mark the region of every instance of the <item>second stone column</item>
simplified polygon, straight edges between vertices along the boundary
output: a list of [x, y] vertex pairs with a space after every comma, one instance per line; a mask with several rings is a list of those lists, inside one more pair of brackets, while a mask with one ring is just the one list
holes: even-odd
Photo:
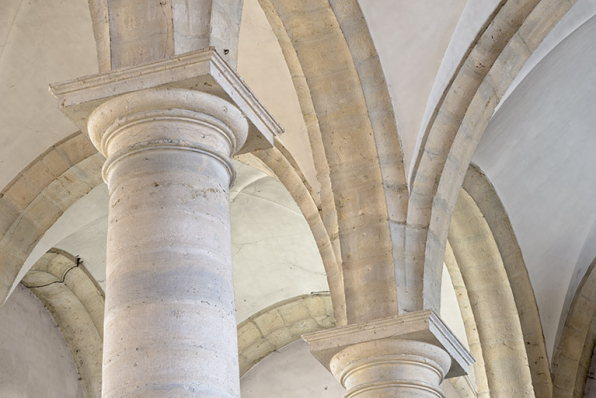
[[88, 123], [90, 137], [107, 159], [103, 172], [110, 192], [107, 261], [107, 275], [103, 383], [103, 398], [222, 397], [239, 397], [238, 360], [232, 272], [230, 220], [228, 191], [235, 175], [231, 157], [243, 144], [247, 136], [248, 124], [241, 112], [227, 101], [206, 93], [185, 89], [157, 88], [128, 93], [105, 102], [90, 115]]

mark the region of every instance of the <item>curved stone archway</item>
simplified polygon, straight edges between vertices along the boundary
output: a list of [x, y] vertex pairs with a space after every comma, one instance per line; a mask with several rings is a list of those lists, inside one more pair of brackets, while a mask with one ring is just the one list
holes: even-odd
[[462, 186], [463, 190], [469, 194], [487, 222], [492, 234], [508, 278], [508, 282], [514, 298], [518, 314], [535, 391], [538, 396], [545, 397], [551, 396], [552, 384], [545, 341], [537, 303], [523, 256], [514, 231], [506, 211], [494, 187], [478, 166], [471, 164], [467, 172]]
[[22, 283], [33, 292], [49, 311], [63, 334], [78, 370], [81, 382], [86, 398], [101, 398], [101, 383], [103, 328], [103, 324], [105, 300], [103, 292], [78, 259], [67, 253], [53, 248], [45, 254], [24, 277]]
[[486, 221], [471, 197], [466, 192], [461, 191], [454, 211], [449, 234], [449, 242], [466, 288], [476, 323], [490, 392], [491, 396], [509, 397], [518, 394], [525, 397], [535, 396], [521, 327], [515, 301], [503, 263], [491, 230]]
[[87, 137], [79, 133], [75, 133], [50, 148], [33, 162], [14, 179], [0, 194], [0, 264], [0, 304], [4, 303], [12, 289], [19, 283], [18, 276], [25, 261], [42, 236], [67, 209], [96, 186], [102, 183], [100, 172], [104, 159], [95, 149]]
[[415, 309], [440, 307], [440, 300], [437, 294], [437, 286], [441, 279], [442, 262], [452, 213], [467, 170], [477, 145], [499, 101], [525, 62], [550, 31], [576, 1], [536, 0], [510, 1], [501, 2], [484, 26], [460, 65], [438, 104], [425, 132], [422, 145], [413, 169], [408, 217], [406, 268], [419, 276], [419, 280], [414, 280], [413, 291], [421, 295]]
[[471, 165], [466, 175], [451, 221], [445, 261], [455, 286], [461, 296], [460, 304], [471, 349], [477, 361], [475, 366], [479, 395], [487, 394], [499, 396], [509, 396], [515, 392], [524, 391], [528, 394], [543, 397], [552, 396], [552, 385], [547, 355], [537, 305], [522, 254], [506, 212], [496, 192], [488, 179], [477, 166]]
[[[399, 257], [407, 197], [403, 163], [392, 109], [379, 61], [363, 17], [357, 2], [350, 0], [342, 1], [310, 0], [297, 7], [295, 2], [280, 0], [260, 0], [261, 5], [278, 39], [296, 86], [307, 125], [312, 127], [309, 136], [314, 152], [319, 144], [324, 150], [326, 164], [321, 165], [315, 152], [315, 163], [322, 187], [322, 201], [326, 203], [324, 188], [327, 166], [337, 214], [346, 301], [346, 311], [348, 324], [397, 314], [394, 254], [394, 247]], [[333, 53], [333, 57], [320, 57], [324, 46], [324, 53]], [[324, 41], [313, 39], [315, 34], [324, 37]], [[327, 225], [328, 230], [333, 231], [333, 225]], [[373, 303], [385, 302], [382, 307]]]
[[[238, 338], [240, 365], [240, 375], [242, 376], [270, 354], [300, 339], [301, 335], [331, 328], [336, 326], [330, 295], [315, 295], [311, 294], [297, 297], [282, 301], [260, 311], [238, 325]], [[477, 396], [473, 386], [469, 382], [466, 377], [448, 379], [450, 383], [462, 398], [473, 398]]]
[[[0, 303], [4, 302], [14, 287], [18, 284], [24, 263], [45, 233], [67, 209], [97, 186], [103, 183], [101, 171], [104, 160], [84, 134], [77, 132], [49, 149], [37, 159], [13, 180], [0, 195], [0, 238], [0, 259], [2, 263], [0, 270]], [[298, 205], [310, 227], [320, 252], [327, 275], [331, 293], [339, 314], [345, 306], [343, 295], [343, 279], [326, 230], [323, 225], [313, 194], [298, 167], [281, 143], [277, 142], [276, 147], [251, 154], [242, 155], [239, 160], [262, 169], [266, 168], [284, 185]]]
[[275, 351], [301, 338], [303, 334], [314, 332], [336, 326], [331, 300], [328, 295], [303, 295], [277, 303], [260, 311], [238, 325], [238, 340], [240, 364], [240, 375], [243, 375], [264, 358]]
[[[398, 303], [400, 309], [438, 308], [438, 286], [441, 273], [438, 266], [442, 261], [451, 213], [474, 149], [479, 139], [479, 134], [471, 142], [470, 127], [483, 131], [481, 124], [488, 121], [498, 101], [525, 61], [557, 22], [574, 3], [544, 0], [519, 2], [503, 1], [486, 23], [456, 73], [439, 104], [423, 139], [423, 150], [416, 163], [412, 188], [409, 202], [413, 209], [408, 209], [407, 187], [397, 184], [405, 195], [392, 196], [385, 190], [393, 249], [393, 261], [396, 269], [397, 287]], [[312, 105], [322, 93], [314, 91], [308, 86], [318, 78], [304, 70], [303, 64], [312, 67], [312, 51], [295, 45], [296, 39], [286, 26], [300, 18], [289, 14], [282, 1], [259, 0], [278, 39], [300, 97], [308, 97], [301, 102], [306, 121], [316, 120], [317, 134], [310, 134], [313, 150], [326, 143], [316, 137], [325, 136], [325, 126], [321, 127], [316, 107]], [[358, 6], [350, 1], [331, 1], [330, 3], [351, 52], [366, 99], [376, 89], [369, 76], [383, 76], [373, 72], [379, 65], [374, 47], [368, 47], [370, 37]], [[532, 320], [527, 322], [525, 336], [536, 335], [540, 341], [542, 334], [536, 327], [537, 312], [529, 307]], [[546, 357], [539, 348], [534, 356], [544, 380], [544, 367], [548, 368]], [[383, 176], [388, 175], [380, 148], [397, 148], [387, 141], [382, 146], [376, 141]], [[393, 222], [406, 209], [408, 213], [408, 238], [406, 243], [404, 222]], [[386, 106], [374, 110], [369, 106], [369, 116], [387, 116]], [[403, 272], [421, 277], [410, 280], [400, 279]], [[434, 190], [449, 200], [444, 200], [439, 196], [426, 194]], [[367, 62], [361, 62], [364, 53], [370, 56]], [[386, 134], [394, 127], [384, 124]], [[375, 131], [375, 140], [381, 135], [380, 129]], [[408, 261], [404, 263], [406, 246], [408, 251]], [[390, 154], [393, 162], [401, 156]], [[530, 300], [528, 305], [535, 308], [535, 300]], [[361, 47], [357, 50], [356, 39], [360, 40]], [[384, 79], [378, 79], [375, 84], [384, 83]], [[378, 90], [382, 99], [384, 87]], [[453, 139], [445, 133], [452, 130]], [[328, 165], [316, 168], [319, 172]], [[443, 176], [434, 180], [434, 174]], [[461, 163], [462, 155], [468, 160]], [[347, 290], [347, 301], [351, 293]], [[542, 381], [547, 387], [550, 382]], [[327, 144], [327, 152], [332, 151]], [[377, 113], [382, 108], [386, 111]]]

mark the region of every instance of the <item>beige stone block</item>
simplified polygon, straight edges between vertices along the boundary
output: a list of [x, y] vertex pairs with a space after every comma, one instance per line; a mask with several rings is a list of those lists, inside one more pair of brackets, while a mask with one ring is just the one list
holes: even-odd
[[19, 210], [9, 201], [1, 196], [0, 201], [0, 241], [2, 240], [13, 224], [18, 218], [20, 214]]
[[278, 308], [278, 311], [286, 325], [291, 325], [302, 320], [310, 317], [310, 314], [304, 300], [300, 300], [291, 302]]
[[325, 308], [325, 314], [333, 314], [334, 312], [332, 300], [330, 296], [324, 296], [326, 297], [322, 297], [322, 301]]
[[274, 346], [278, 349], [288, 344], [296, 339], [296, 336], [290, 332], [289, 328], [282, 328], [274, 331], [266, 336], [267, 341], [268, 341]]
[[[37, 226], [29, 217], [25, 216], [20, 218], [18, 222], [12, 230], [4, 238], [1, 243], [1, 246], [8, 248], [7, 250], [16, 255], [19, 259], [19, 261], [25, 261], [22, 257], [30, 252], [41, 236], [44, 232], [39, 230]], [[12, 279], [17, 275], [15, 274]]]
[[304, 334], [313, 332], [314, 331], [319, 330], [319, 326], [315, 320], [311, 318], [307, 318], [293, 324], [288, 327], [289, 332], [297, 338], [298, 338]]
[[270, 311], [256, 317], [253, 321], [260, 330], [264, 336], [266, 336], [274, 331], [284, 327], [285, 326], [284, 321], [281, 316], [276, 310]]
[[[73, 165], [59, 153], [56, 149], [56, 147], [52, 147], [52, 148], [42, 155], [41, 162], [47, 170], [50, 175], [55, 179]], [[79, 131], [76, 135], [83, 135]], [[72, 139], [72, 136], [68, 138], [68, 139]]]
[[37, 226], [38, 231], [40, 231], [42, 236], [48, 228], [52, 226], [55, 221], [59, 218], [63, 211], [50, 200], [42, 195], [40, 195], [34, 200], [28, 208], [26, 213], [28, 218]]
[[546, 0], [540, 2], [538, 5], [525, 21], [519, 30], [521, 36], [527, 44], [530, 51], [535, 51], [557, 22], [558, 23], [568, 10], [575, 4], [576, 0]]
[[267, 340], [260, 340], [247, 347], [242, 353], [246, 358], [252, 361], [256, 361], [257, 362], [268, 355], [277, 348]]
[[86, 134], [79, 134], [63, 142], [56, 147], [56, 152], [61, 155], [67, 164], [74, 165], [89, 157], [91, 155], [96, 153], [97, 151], [89, 139]]
[[4, 192], [3, 198], [6, 200], [11, 202], [15, 208], [21, 211], [25, 210], [29, 204], [40, 194], [40, 189], [34, 186], [25, 178], [21, 178], [17, 177]]
[[326, 309], [323, 303], [323, 296], [313, 295], [308, 297], [304, 300], [304, 304], [305, 304], [311, 317], [315, 317], [327, 314]]
[[[49, 184], [59, 175], [64, 171], [54, 172], [54, 170], [49, 169], [45, 161], [45, 157], [37, 159], [23, 174], [20, 178], [26, 178], [32, 186], [37, 188], [40, 191], [46, 187]], [[61, 165], [65, 164], [62, 160]], [[57, 155], [52, 151], [55, 157]]]
[[333, 316], [329, 315], [321, 315], [323, 316], [314, 317], [314, 319], [320, 327], [324, 329], [331, 328], [336, 326], [336, 322]]
[[242, 324], [238, 329], [238, 341], [239, 351], [241, 352], [253, 344], [257, 341], [263, 338], [261, 332], [257, 326], [249, 321]]

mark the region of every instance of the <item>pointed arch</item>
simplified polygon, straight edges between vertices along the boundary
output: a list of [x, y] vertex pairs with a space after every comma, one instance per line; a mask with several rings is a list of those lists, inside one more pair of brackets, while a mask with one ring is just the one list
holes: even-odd
[[546, 0], [503, 0], [481, 30], [456, 71], [437, 106], [426, 131], [412, 173], [410, 202], [408, 208], [406, 242], [406, 271], [415, 276], [411, 281], [411, 292], [415, 296], [411, 310], [426, 308], [438, 309], [440, 305], [439, 284], [441, 279], [442, 265], [451, 218], [462, 183], [476, 147], [500, 99], [526, 61], [544, 38], [576, 1]]
[[[322, 189], [323, 204], [334, 198], [341, 252], [338, 257], [342, 261], [348, 324], [398, 314], [398, 303], [395, 274], [402, 269], [406, 210], [408, 197], [401, 150], [393, 110], [381, 66], [361, 10], [356, 0], [311, 0], [300, 2], [285, 0], [259, 0], [277, 38], [295, 83], [309, 131], [309, 136]], [[324, 217], [329, 234], [333, 236], [335, 216]], [[331, 194], [325, 194], [325, 184], [330, 184]]]
[[477, 360], [475, 367], [480, 395], [484, 394], [508, 396], [523, 392], [529, 395], [548, 398], [552, 396], [552, 385], [546, 348], [536, 300], [522, 254], [506, 211], [490, 181], [476, 165], [470, 165], [457, 200], [450, 225], [445, 262], [455, 284], [461, 285], [460, 293], [468, 300], [471, 312], [462, 307], [462, 311], [469, 320], [466, 328], [474, 356]]

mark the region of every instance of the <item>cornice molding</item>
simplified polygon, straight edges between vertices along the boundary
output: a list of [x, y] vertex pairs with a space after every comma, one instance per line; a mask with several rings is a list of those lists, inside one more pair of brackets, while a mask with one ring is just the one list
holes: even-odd
[[475, 361], [468, 351], [449, 329], [445, 323], [431, 310], [424, 310], [376, 320], [362, 324], [352, 325], [304, 335], [303, 339], [309, 344], [313, 355], [329, 370], [331, 360], [337, 353], [350, 346], [370, 341], [387, 339], [420, 341], [438, 346], [447, 352], [452, 359], [452, 366], [446, 376], [448, 378], [466, 375], [468, 367]]
[[274, 143], [274, 137], [283, 133], [283, 129], [240, 77], [213, 48], [209, 48], [134, 67], [118, 69], [107, 73], [88, 76], [61, 83], [50, 85], [50, 92], [59, 100], [59, 109], [68, 117], [84, 132], [88, 132], [87, 122], [90, 114], [99, 106], [109, 100], [127, 93], [154, 88], [182, 88], [209, 93], [225, 100], [237, 106], [249, 122], [249, 136], [247, 142], [238, 154], [246, 153], [272, 147]]

